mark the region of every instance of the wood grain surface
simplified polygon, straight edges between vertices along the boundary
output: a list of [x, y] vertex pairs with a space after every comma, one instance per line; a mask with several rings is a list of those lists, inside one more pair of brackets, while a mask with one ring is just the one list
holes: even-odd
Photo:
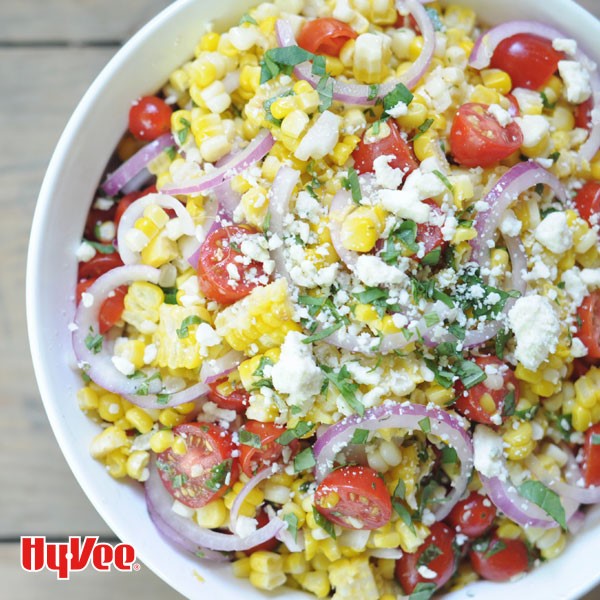
[[[0, 97], [0, 134], [3, 150], [0, 154], [0, 255], [0, 380], [2, 384], [0, 430], [0, 597], [28, 600], [51, 599], [158, 598], [169, 600], [181, 597], [143, 566], [140, 572], [132, 574], [85, 572], [74, 575], [70, 583], [58, 582], [51, 573], [26, 574], [18, 567], [19, 536], [26, 534], [45, 535], [56, 538], [80, 534], [113, 535], [86, 498], [68, 468], [51, 431], [41, 403], [33, 374], [27, 341], [24, 302], [25, 264], [29, 230], [38, 191], [53, 149], [69, 116], [87, 87], [124, 40], [167, 4], [169, 0], [1, 0], [0, 5], [0, 71], [2, 86]], [[600, 0], [582, 0], [583, 4], [600, 13]], [[600, 600], [600, 591], [585, 598]]]

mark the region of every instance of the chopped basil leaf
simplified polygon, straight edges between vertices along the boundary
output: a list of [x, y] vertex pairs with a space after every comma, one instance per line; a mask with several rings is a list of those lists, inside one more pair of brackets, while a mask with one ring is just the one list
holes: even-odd
[[489, 558], [505, 549], [506, 549], [506, 544], [502, 540], [489, 537], [489, 535], [482, 538], [480, 538], [473, 543], [473, 550], [484, 555], [485, 558]]
[[283, 521], [287, 524], [287, 528], [290, 533], [296, 542], [298, 529], [299, 521], [297, 516], [293, 513], [289, 513], [283, 516]]
[[303, 339], [302, 342], [306, 344], [322, 340], [322, 339], [326, 338], [339, 329], [343, 326], [343, 322], [340, 321], [314, 334]]
[[351, 191], [352, 198], [355, 203], [359, 204], [362, 199], [362, 194], [358, 178], [358, 174], [356, 170], [351, 166], [348, 170], [348, 176], [342, 180], [342, 184], [345, 189]]
[[434, 281], [430, 280], [426, 281], [421, 281], [412, 277], [411, 281], [414, 300], [418, 300], [421, 298], [438, 300], [442, 302], [450, 308], [454, 308], [455, 305], [453, 300], [450, 296], [439, 290], [435, 287]]
[[540, 482], [529, 480], [521, 484], [518, 488], [519, 494], [523, 497], [529, 500], [541, 508], [553, 519], [560, 525], [563, 530], [567, 530], [565, 511], [559, 496]]
[[293, 428], [286, 431], [274, 441], [282, 445], [286, 445], [290, 444], [293, 440], [301, 438], [305, 436], [312, 430], [314, 426], [312, 422], [299, 421], [297, 425]]
[[543, 195], [544, 191], [544, 184], [540, 183], [537, 183], [535, 186], [535, 192], [539, 195]]
[[296, 405], [292, 405], [290, 410], [292, 415], [296, 415], [301, 413], [303, 410], [301, 406]]
[[179, 339], [183, 339], [188, 337], [189, 333], [189, 326], [196, 325], [207, 322], [196, 315], [190, 315], [183, 320], [179, 329], [176, 329], [176, 333]]
[[560, 152], [556, 151], [549, 155], [549, 158], [554, 162], [552, 163], [556, 163], [560, 157]]
[[498, 358], [503, 359], [504, 355], [504, 350], [507, 342], [510, 335], [507, 330], [501, 329], [498, 333], [495, 339], [495, 351]]
[[535, 416], [539, 408], [539, 405], [535, 405], [526, 409], [515, 411], [514, 416], [522, 420], [527, 421], [531, 421]]
[[177, 293], [178, 289], [175, 287], [168, 287], [170, 288], [161, 287], [164, 294], [164, 300], [165, 304], [177, 305]]
[[434, 266], [438, 264], [441, 258], [441, 249], [442, 248], [438, 247], [425, 255], [421, 260], [422, 265], [430, 266]]
[[437, 585], [434, 583], [430, 583], [418, 582], [413, 591], [409, 596], [409, 600], [430, 600], [437, 588]]
[[415, 529], [410, 513], [401, 501], [405, 500], [405, 486], [404, 481], [400, 479], [392, 495], [392, 506], [396, 512], [411, 531], [416, 534]]
[[387, 299], [389, 296], [389, 292], [385, 289], [374, 287], [369, 287], [363, 292], [359, 292], [353, 294], [356, 299], [361, 303], [366, 304], [371, 304], [376, 301], [382, 299]]
[[443, 367], [433, 360], [425, 358], [426, 365], [434, 374], [434, 378], [437, 383], [444, 388], [448, 389], [452, 387], [455, 377], [454, 373], [447, 368]]
[[167, 154], [168, 158], [172, 161], [176, 159], [177, 153], [176, 147], [172, 145], [168, 147], [163, 151]]
[[321, 370], [325, 373], [327, 380], [333, 384], [338, 390], [350, 408], [361, 416], [364, 416], [365, 406], [356, 398], [356, 392], [359, 385], [353, 382], [347, 369], [346, 364], [342, 366], [338, 373], [335, 373], [332, 368], [324, 365], [320, 365]]
[[545, 92], [540, 92], [541, 97], [543, 105], [545, 109], [551, 110], [555, 108], [557, 103], [556, 102], [552, 103], [549, 100]]
[[433, 560], [442, 554], [442, 550], [435, 544], [431, 543], [423, 552], [420, 556], [417, 562], [417, 568], [421, 566], [426, 566], [430, 564]]
[[160, 393], [156, 395], [158, 404], [165, 405], [169, 402], [170, 396], [170, 394], [166, 393]]
[[456, 373], [467, 390], [482, 382], [487, 378], [485, 371], [474, 362], [464, 359], [466, 360], [461, 361], [456, 371]]
[[313, 58], [312, 74], [319, 76], [327, 76], [326, 69], [326, 60], [324, 56], [318, 55]]
[[316, 464], [312, 448], [308, 447], [295, 456], [294, 461], [294, 469], [296, 473], [309, 469], [312, 469]]
[[253, 373], [253, 377], [264, 377], [265, 375], [264, 371], [265, 367], [274, 364], [272, 360], [268, 357], [264, 355], [260, 357], [259, 363], [256, 369]]
[[515, 402], [515, 389], [511, 389], [506, 395], [504, 399], [502, 411], [502, 416], [506, 417], [514, 415], [516, 403]]
[[319, 108], [319, 112], [322, 113], [329, 109], [332, 104], [333, 100], [333, 93], [334, 83], [330, 76], [326, 73], [319, 81], [317, 85], [316, 90], [318, 92], [321, 102]]
[[431, 327], [439, 323], [440, 323], [440, 318], [438, 314], [434, 312], [430, 313], [428, 313], [424, 315], [424, 317], [425, 323], [427, 327]]
[[[359, 445], [363, 444], [367, 441], [370, 431], [358, 428], [354, 430], [353, 435], [350, 441], [350, 444]], [[600, 434], [598, 437], [600, 438]]]
[[314, 519], [317, 525], [323, 529], [331, 538], [336, 539], [336, 535], [333, 523], [324, 516], [313, 506], [313, 513]]
[[190, 121], [180, 116], [179, 123], [184, 126], [177, 133], [177, 137], [180, 143], [180, 144], [184, 144], [188, 137], [189, 133], [191, 129], [191, 125]]
[[230, 472], [232, 464], [232, 459], [230, 458], [212, 467], [210, 476], [204, 483], [205, 487], [213, 491], [217, 491], [221, 489], [225, 482]]
[[238, 434], [239, 442], [244, 445], [252, 447], [257, 449], [261, 449], [262, 447], [261, 439], [259, 435], [246, 430], [246, 429], [240, 427]]
[[314, 59], [315, 55], [297, 46], [268, 49], [265, 53], [261, 62], [261, 85], [283, 73], [288, 75], [292, 73], [293, 67], [309, 60]]
[[379, 92], [379, 85], [373, 84], [374, 85], [369, 85], [369, 91], [367, 99], [370, 101], [375, 99], [377, 96]]
[[184, 474], [180, 473], [171, 478], [172, 487], [175, 489], [179, 489], [180, 488], [188, 481], [188, 477]]
[[94, 248], [98, 253], [103, 254], [111, 254], [117, 252], [112, 244], [104, 244], [89, 240], [85, 240], [85, 242]]
[[89, 332], [84, 341], [85, 345], [93, 354], [97, 354], [101, 351], [103, 342], [103, 335], [99, 334], [95, 334], [91, 326]]
[[375, 122], [374, 122], [372, 126], [372, 132], [374, 136], [378, 136], [380, 133], [381, 121], [379, 120]]
[[434, 119], [428, 118], [417, 128], [417, 132], [412, 139], [412, 141], [415, 141], [430, 129], [434, 122]]
[[263, 232], [265, 232], [269, 231], [271, 219], [271, 213], [272, 212], [268, 211], [264, 219], [262, 227]]
[[399, 83], [396, 87], [383, 98], [384, 114], [386, 114], [401, 102], [408, 105], [412, 102], [414, 96], [410, 91], [403, 83]]
[[144, 396], [149, 394], [149, 385], [152, 381], [157, 380], [161, 380], [161, 375], [159, 371], [151, 375], [148, 375], [141, 370], [137, 370], [127, 378], [136, 380], [139, 379], [144, 379], [138, 386], [136, 390], [136, 394]]
[[453, 192], [453, 187], [452, 185], [446, 176], [438, 170], [433, 170], [433, 174], [437, 176], [442, 182], [445, 186], [450, 192]]
[[239, 25], [241, 25], [245, 23], [249, 23], [254, 25], [258, 25], [257, 21], [247, 13], [242, 16], [240, 20]]
[[458, 457], [455, 449], [450, 446], [444, 446], [441, 451], [441, 460], [442, 464], [454, 464], [458, 461]]
[[425, 433], [430, 433], [431, 431], [431, 425], [430, 418], [426, 417], [417, 422], [421, 430]]
[[462, 326], [457, 323], [452, 323], [448, 328], [449, 332], [457, 339], [461, 341], [465, 339], [466, 335], [466, 329]]

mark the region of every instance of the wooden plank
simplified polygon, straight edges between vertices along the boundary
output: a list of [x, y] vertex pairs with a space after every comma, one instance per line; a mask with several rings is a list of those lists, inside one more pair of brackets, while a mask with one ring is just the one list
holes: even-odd
[[99, 572], [91, 568], [72, 574], [69, 581], [57, 581], [56, 575], [46, 570], [33, 573], [24, 572], [20, 566], [19, 543], [0, 544], [0, 581], [2, 581], [2, 589], [13, 593], [20, 600], [38, 600], [42, 598], [61, 598], [61, 600], [79, 600], [84, 597], [88, 600], [104, 600], [108, 598], [161, 598], [161, 600], [179, 600], [184, 598], [161, 580], [142, 564], [139, 572], [121, 573], [117, 571]]
[[0, 25], [0, 43], [18, 43], [69, 42], [73, 43], [122, 41], [127, 38], [172, 1], [170, 0], [102, 0], [19, 0], [2, 2]]
[[82, 94], [113, 53], [115, 49], [59, 49], [0, 49], [0, 64], [15, 66], [3, 72], [4, 89], [11, 91], [0, 96], [0, 129], [7, 151], [0, 154], [0, 205], [2, 233], [0, 243], [2, 277], [0, 281], [0, 379], [3, 383], [0, 429], [0, 490], [0, 536], [12, 536], [28, 532], [40, 534], [90, 533], [109, 534], [109, 530], [86, 499], [71, 473], [53, 437], [40, 400], [31, 365], [26, 334], [24, 299], [25, 264], [29, 230], [36, 198], [49, 157], [69, 116]]

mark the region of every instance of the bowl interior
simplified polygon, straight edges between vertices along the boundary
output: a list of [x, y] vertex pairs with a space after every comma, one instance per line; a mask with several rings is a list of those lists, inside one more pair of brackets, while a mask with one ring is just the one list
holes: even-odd
[[[81, 101], [63, 133], [50, 164], [40, 194], [32, 227], [27, 270], [27, 308], [30, 343], [37, 380], [49, 419], [66, 459], [83, 489], [107, 523], [123, 541], [133, 544], [140, 560], [186, 597], [203, 597], [212, 592], [235, 596], [242, 593], [249, 600], [259, 600], [266, 597], [246, 581], [233, 579], [229, 567], [200, 562], [189, 554], [170, 547], [165, 552], [165, 542], [149, 520], [142, 491], [137, 487], [115, 482], [88, 453], [89, 442], [99, 429], [78, 410], [75, 394], [82, 382], [76, 372], [68, 328], [74, 313], [74, 286], [77, 268], [75, 253], [79, 244], [88, 208], [106, 163], [126, 126], [128, 108], [132, 99], [157, 90], [173, 69], [191, 56], [196, 43], [208, 23], [212, 22], [217, 31], [236, 23], [240, 15], [257, 2], [252, 0], [222, 0], [210, 3], [202, 0], [178, 0], [147, 25], [124, 46], [101, 73]], [[551, 598], [576, 598], [600, 579], [600, 573], [587, 557], [600, 547], [593, 537], [599, 534], [600, 509], [589, 512], [584, 530], [575, 538], [561, 557], [538, 569], [524, 579], [500, 586], [482, 582], [450, 595], [454, 599], [484, 597], [489, 600], [505, 598], [507, 593], [520, 597], [537, 597], [552, 590]], [[492, 24], [515, 18], [540, 20], [555, 25], [578, 42], [600, 64], [600, 23], [569, 0], [460, 0], [478, 11], [483, 21]], [[303, 593], [285, 589], [273, 597], [308, 598]]]

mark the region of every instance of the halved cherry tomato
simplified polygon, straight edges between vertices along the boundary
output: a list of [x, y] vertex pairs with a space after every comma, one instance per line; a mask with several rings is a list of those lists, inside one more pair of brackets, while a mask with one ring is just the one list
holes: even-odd
[[341, 50], [348, 40], [358, 38], [358, 33], [345, 23], [333, 18], [319, 18], [308, 22], [303, 27], [298, 37], [298, 45], [304, 49], [314, 54], [325, 54], [331, 56], [338, 57]]
[[600, 290], [596, 290], [585, 298], [578, 310], [578, 316], [581, 323], [579, 330], [578, 336], [588, 349], [588, 358], [600, 358]]
[[[201, 247], [198, 265], [198, 277], [200, 287], [206, 296], [224, 304], [230, 304], [245, 297], [255, 288], [261, 284], [259, 280], [264, 274], [262, 264], [253, 260], [247, 265], [235, 259], [243, 257], [240, 250], [241, 244], [244, 239], [257, 233], [255, 229], [245, 226], [232, 225], [215, 230], [206, 238]], [[228, 269], [232, 265], [240, 279], [232, 278]]]
[[389, 120], [387, 123], [390, 129], [390, 134], [385, 138], [369, 144], [365, 142], [364, 137], [352, 154], [355, 162], [355, 169], [360, 174], [375, 172], [373, 164], [376, 158], [383, 155], [393, 155], [395, 158], [388, 163], [393, 168], [398, 168], [408, 174], [415, 170], [418, 166], [417, 162], [414, 156], [412, 148], [409, 143], [402, 138], [398, 127], [394, 121]]
[[[438, 588], [442, 587], [452, 576], [456, 567], [456, 558], [453, 547], [455, 535], [448, 526], [440, 522], [435, 522], [430, 529], [431, 533], [421, 546], [413, 553], [404, 553], [402, 557], [396, 561], [395, 570], [396, 578], [402, 587], [406, 595], [412, 594], [418, 583], [435, 583]], [[434, 578], [425, 578], [418, 571], [420, 559], [429, 549], [432, 558], [424, 566], [436, 574]]]
[[[114, 295], [107, 298], [102, 304], [99, 315], [99, 330], [100, 334], [104, 334], [110, 330], [121, 318], [124, 308], [124, 298], [128, 290], [128, 286], [121, 286], [114, 290]], [[96, 279], [89, 279], [78, 282], [76, 289], [76, 303], [79, 304], [82, 293], [86, 291]]]
[[104, 254], [97, 252], [95, 256], [90, 260], [86, 262], [80, 262], [78, 268], [78, 279], [89, 279], [96, 278], [117, 267], [123, 266], [123, 263], [118, 252], [113, 252], [108, 254]]
[[519, 149], [523, 142], [523, 135], [520, 128], [516, 122], [512, 122], [506, 127], [502, 127], [496, 119], [488, 113], [488, 105], [476, 103], [468, 103], [461, 106], [455, 116], [452, 126], [450, 137], [451, 151], [457, 163], [467, 167], [489, 167], [506, 158]]
[[134, 102], [129, 111], [129, 129], [134, 136], [141, 140], [151, 141], [170, 131], [171, 127], [170, 123], [172, 111], [171, 107], [165, 103], [165, 101], [155, 96], [145, 96]]
[[470, 560], [474, 570], [484, 579], [499, 582], [508, 580], [517, 575], [526, 571], [529, 566], [529, 558], [527, 548], [520, 539], [510, 539], [500, 538], [495, 534], [484, 545], [485, 549], [477, 550], [479, 543], [473, 546], [469, 554]]
[[[431, 252], [439, 248], [442, 252], [448, 244], [448, 242], [444, 240], [442, 229], [437, 225], [428, 222], [417, 224], [417, 230], [416, 243], [423, 243], [425, 256]], [[431, 207], [432, 213], [439, 215], [443, 212], [435, 202], [431, 199], [426, 199], [423, 202]]]
[[227, 376], [222, 378], [209, 384], [208, 399], [223, 409], [234, 410], [237, 412], [244, 412], [249, 405], [250, 394], [243, 388], [239, 382]]
[[595, 486], [600, 485], [600, 444], [593, 442], [600, 440], [600, 423], [591, 426], [586, 432], [583, 450], [584, 454], [583, 471], [586, 486]]
[[552, 45], [552, 41], [533, 34], [521, 33], [513, 36], [502, 41], [495, 50], [491, 60], [491, 67], [503, 70], [510, 75], [514, 88], [518, 87], [536, 90], [541, 88], [557, 70], [559, 61], [564, 59], [564, 54], [555, 50]]
[[408, 28], [413, 30], [417, 35], [421, 35], [421, 30], [413, 15], [403, 15], [399, 12], [397, 12], [397, 18], [393, 26], [395, 28]]
[[[494, 426], [493, 415], [498, 414], [504, 419], [502, 415], [506, 398], [512, 395], [515, 407], [519, 400], [519, 385], [513, 370], [504, 361], [492, 356], [475, 357], [475, 363], [480, 367], [489, 372], [486, 380], [466, 390], [461, 382], [455, 384], [455, 392], [457, 396], [455, 407], [458, 412], [472, 421]], [[492, 411], [488, 412], [492, 405], [496, 408]]]
[[[240, 444], [239, 448], [240, 454], [240, 460], [243, 472], [250, 477], [265, 467], [277, 462], [281, 456], [285, 447], [274, 440], [279, 437], [286, 431], [285, 427], [276, 425], [272, 423], [264, 423], [250, 420], [243, 426], [246, 431], [259, 437], [261, 446], [260, 448], [256, 448], [250, 445]], [[299, 446], [298, 440], [293, 440], [288, 446], [293, 454], [298, 450]]]
[[[279, 540], [275, 537], [272, 538], [245, 551], [244, 552], [248, 557], [255, 552], [262, 551], [272, 551], [276, 549], [279, 544]], [[265, 511], [261, 509], [256, 513], [257, 528], [261, 528], [268, 524], [269, 518]]]
[[186, 444], [186, 452], [182, 455], [176, 453], [171, 449], [159, 454], [157, 458], [157, 465], [162, 482], [171, 495], [180, 502], [192, 508], [202, 507], [211, 501], [224, 495], [237, 480], [239, 475], [239, 466], [238, 459], [232, 456], [234, 448], [230, 432], [213, 424], [205, 423], [187, 423], [173, 427], [173, 432], [184, 439]]
[[369, 530], [376, 529], [388, 523], [391, 517], [392, 509], [390, 495], [381, 476], [371, 468], [362, 466], [347, 466], [335, 470], [327, 475], [318, 486], [314, 496], [314, 507], [329, 520], [345, 528]]
[[465, 499], [458, 502], [454, 507], [446, 519], [447, 524], [453, 528], [458, 532], [473, 538], [483, 535], [492, 525], [496, 516], [496, 508], [487, 497], [474, 491]]
[[600, 183], [595, 181], [589, 181], [579, 191], [575, 197], [574, 201], [581, 217], [591, 224], [591, 218], [595, 215], [600, 219]]
[[587, 357], [576, 358], [572, 363], [573, 367], [572, 372], [570, 376], [571, 381], [576, 381], [580, 377], [584, 376], [590, 369], [593, 365], [600, 364], [600, 359], [594, 359]]
[[115, 210], [114, 221], [115, 229], [118, 230], [118, 226], [123, 214], [126, 210], [134, 201], [151, 193], [156, 193], [157, 189], [155, 185], [152, 185], [141, 191], [132, 192], [126, 195], [119, 200]]
[[594, 101], [592, 96], [588, 100], [580, 104], [576, 105], [574, 112], [575, 120], [576, 127], [588, 130], [591, 128], [592, 114], [594, 106]]

